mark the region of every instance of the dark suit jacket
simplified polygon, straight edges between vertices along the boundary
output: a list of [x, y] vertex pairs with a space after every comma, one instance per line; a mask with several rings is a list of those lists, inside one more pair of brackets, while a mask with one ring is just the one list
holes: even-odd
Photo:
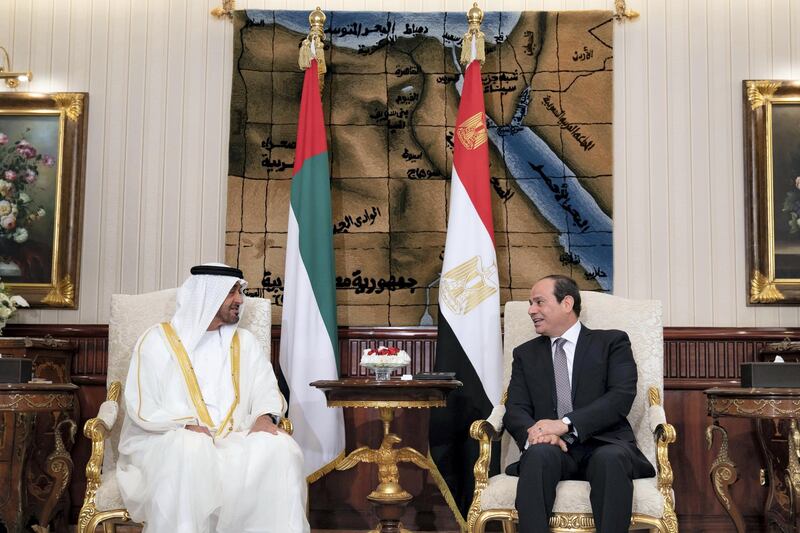
[[[655, 475], [654, 468], [637, 447], [633, 431], [626, 418], [636, 394], [637, 370], [627, 333], [616, 330], [591, 330], [582, 324], [573, 360], [572, 389], [573, 411], [565, 415], [571, 420], [581, 442], [591, 439], [620, 445], [628, 451], [633, 461], [635, 478], [651, 477]], [[541, 336], [516, 347], [513, 353], [512, 375], [508, 389], [504, 424], [522, 451], [527, 440], [527, 429], [541, 419], [557, 419], [555, 383], [550, 337]]]

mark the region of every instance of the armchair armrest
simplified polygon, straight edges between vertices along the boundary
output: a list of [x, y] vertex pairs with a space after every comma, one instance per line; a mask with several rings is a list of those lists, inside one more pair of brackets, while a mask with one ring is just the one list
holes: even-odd
[[488, 473], [491, 460], [492, 442], [500, 439], [503, 431], [502, 418], [505, 413], [505, 405], [499, 405], [495, 407], [487, 420], [477, 420], [472, 423], [470, 427], [470, 436], [479, 443], [479, 456], [474, 466], [475, 484], [476, 493], [484, 488], [488, 482]]
[[470, 437], [478, 441], [479, 455], [473, 468], [475, 480], [473, 499], [467, 514], [467, 530], [471, 532], [481, 508], [481, 494], [488, 484], [489, 471], [491, 460], [492, 442], [500, 439], [503, 432], [502, 418], [505, 413], [505, 405], [499, 405], [494, 407], [492, 412], [487, 420], [475, 420], [470, 427]]
[[287, 434], [292, 435], [293, 433], [293, 425], [290, 419], [285, 417], [281, 417], [278, 425], [280, 429], [284, 430]]
[[121, 391], [121, 382], [113, 382], [109, 388], [106, 401], [101, 405], [97, 417], [87, 420], [84, 429], [84, 435], [92, 441], [91, 455], [86, 467], [86, 487], [84, 503], [79, 516], [79, 524], [84, 525], [95, 513], [95, 496], [101, 482], [101, 477], [105, 443], [117, 418], [118, 410], [118, 401]]
[[650, 407], [648, 411], [650, 426], [656, 440], [657, 480], [658, 488], [665, 500], [664, 515], [663, 519], [667, 526], [669, 531], [677, 531], [677, 517], [675, 513], [674, 497], [672, 488], [673, 478], [673, 473], [668, 454], [668, 446], [676, 441], [677, 435], [674, 427], [666, 421], [666, 416], [662, 405], [660, 392], [658, 387], [649, 387], [648, 392]]
[[[100, 407], [96, 419], [99, 419], [105, 427], [104, 429], [107, 434], [111, 429], [115, 425], [119, 410], [119, 403], [115, 400], [105, 400]], [[86, 435], [87, 437], [92, 438], [90, 435]], [[88, 426], [88, 420], [87, 422], [87, 428]]]

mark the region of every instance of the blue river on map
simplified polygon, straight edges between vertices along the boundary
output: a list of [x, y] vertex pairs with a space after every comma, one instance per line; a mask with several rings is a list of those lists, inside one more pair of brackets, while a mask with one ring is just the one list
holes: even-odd
[[[612, 220], [599, 207], [594, 197], [584, 188], [575, 174], [533, 130], [520, 124], [530, 104], [530, 88], [523, 91], [511, 124], [499, 126], [487, 116], [488, 137], [503, 157], [506, 167], [518, 186], [542, 215], [560, 234], [558, 239], [565, 252], [564, 256], [571, 257], [574, 263], [579, 258], [581, 268], [600, 285], [605, 292], [613, 289], [613, 273]], [[337, 29], [333, 36], [336, 46], [356, 49], [360, 46], [374, 46], [389, 36], [404, 37], [403, 31], [410, 27], [413, 31], [425, 27], [430, 31], [423, 36], [437, 39], [456, 54], [450, 40], [445, 41], [444, 35], [461, 37], [468, 29], [464, 13], [397, 13], [375, 12], [333, 12], [326, 21], [326, 27]], [[276, 24], [302, 34], [308, 32], [308, 11], [257, 11], [247, 10], [248, 19], [257, 24]], [[486, 14], [481, 27], [485, 34], [487, 43], [494, 41], [496, 35], [508, 35], [518, 23], [520, 13], [502, 12], [491, 12]], [[460, 94], [463, 77], [455, 83]]]

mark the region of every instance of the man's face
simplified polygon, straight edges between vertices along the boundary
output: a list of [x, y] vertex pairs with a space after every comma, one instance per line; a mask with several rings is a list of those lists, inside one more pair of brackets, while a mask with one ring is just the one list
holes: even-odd
[[534, 324], [535, 329], [538, 334], [550, 337], [556, 337], [561, 335], [575, 323], [576, 317], [572, 311], [573, 303], [572, 296], [565, 296], [562, 301], [558, 302], [554, 294], [555, 280], [546, 278], [539, 281], [532, 287], [530, 296], [528, 313]]
[[238, 322], [239, 318], [240, 307], [243, 301], [241, 285], [238, 281], [232, 288], [216, 314], [215, 319], [224, 324], [234, 324]]

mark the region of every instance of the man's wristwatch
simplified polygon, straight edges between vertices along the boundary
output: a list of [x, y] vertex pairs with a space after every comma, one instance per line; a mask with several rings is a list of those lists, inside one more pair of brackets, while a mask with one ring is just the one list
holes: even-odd
[[573, 425], [571, 421], [568, 417], [564, 417], [560, 420], [566, 425], [567, 425], [567, 433], [573, 433], [574, 429]]
[[278, 415], [270, 414], [268, 412], [267, 416], [272, 420], [275, 425], [278, 425], [280, 421], [280, 417]]

